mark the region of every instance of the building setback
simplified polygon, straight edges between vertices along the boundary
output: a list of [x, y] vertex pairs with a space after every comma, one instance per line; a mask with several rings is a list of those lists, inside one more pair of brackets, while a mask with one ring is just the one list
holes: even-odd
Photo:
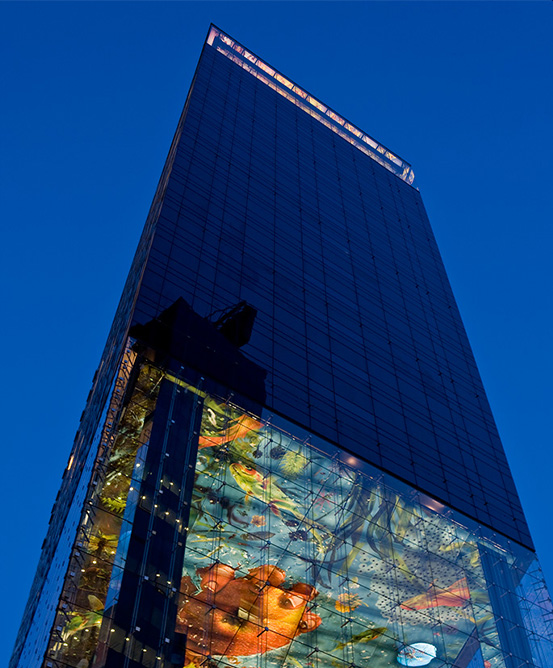
[[84, 668], [234, 666], [247, 668], [428, 666], [459, 668], [553, 667], [552, 609], [505, 455], [410, 165], [212, 25], [209, 32], [81, 422], [58, 497], [10, 665]]

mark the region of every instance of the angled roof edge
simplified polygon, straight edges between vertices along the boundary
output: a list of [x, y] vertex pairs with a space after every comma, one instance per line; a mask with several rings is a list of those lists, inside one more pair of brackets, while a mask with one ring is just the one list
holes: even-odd
[[411, 165], [400, 158], [385, 147], [297, 85], [215, 26], [211, 25], [206, 41], [207, 45], [214, 48], [254, 76], [333, 131], [394, 174], [409, 184], [413, 184], [414, 174]]

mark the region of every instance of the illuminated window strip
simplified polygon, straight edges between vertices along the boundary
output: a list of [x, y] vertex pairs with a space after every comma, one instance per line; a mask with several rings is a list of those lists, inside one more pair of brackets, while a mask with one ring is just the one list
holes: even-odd
[[[396, 156], [374, 140], [282, 75], [212, 25], [206, 43], [211, 46], [307, 113], [406, 182], [412, 184], [414, 180], [414, 174], [410, 165]], [[217, 37], [228, 49], [218, 45], [214, 46], [214, 42]]]

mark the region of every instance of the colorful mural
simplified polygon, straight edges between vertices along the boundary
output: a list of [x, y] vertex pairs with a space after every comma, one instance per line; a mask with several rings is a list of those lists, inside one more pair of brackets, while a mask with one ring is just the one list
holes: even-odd
[[381, 478], [349, 465], [342, 452], [327, 453], [235, 408], [209, 398], [205, 399], [176, 631], [186, 636], [186, 666], [232, 665], [247, 668], [267, 667], [354, 666], [479, 666], [483, 668], [510, 668], [504, 659], [482, 559], [483, 552], [511, 564], [515, 558], [502, 547], [460, 524], [445, 507], [404, 487], [399, 492]]
[[[508, 668], [553, 666], [552, 607], [534, 554], [497, 536], [434, 500], [331, 445], [298, 430], [279, 418], [251, 415], [236, 406], [212, 397], [143, 359], [134, 364], [131, 356], [110, 404], [92, 472], [88, 495], [49, 646], [49, 660], [76, 668], [102, 668], [110, 651], [149, 668], [216, 668], [378, 668], [391, 667]], [[164, 598], [163, 617], [152, 618], [150, 640], [144, 640], [143, 627], [118, 625], [115, 620], [123, 574], [129, 571], [151, 587], [137, 592], [134, 607], [149, 620], [148, 597], [152, 591]], [[186, 455], [172, 477], [160, 465], [173, 460], [152, 436], [153, 424], [162, 435], [175, 425], [183, 427], [174, 446]], [[191, 415], [159, 407], [161, 386], [172, 395], [194, 397], [183, 404], [201, 410], [199, 433], [190, 426]], [[153, 521], [140, 562], [128, 552], [137, 511]], [[157, 565], [171, 540], [180, 557], [171, 567], [181, 582]], [[174, 482], [194, 472], [194, 488]], [[170, 513], [164, 504], [172, 493], [176, 506]]]
[[[101, 625], [109, 621], [103, 612], [116, 603], [127, 551], [152, 424], [152, 419], [163, 373], [149, 363], [140, 367], [130, 399], [120, 409], [121, 415], [117, 428], [111, 429], [113, 416], [108, 413], [101, 440], [108, 446], [97, 458], [86, 509], [83, 516], [64, 589], [63, 603], [58, 613], [55, 629], [51, 638], [49, 655], [64, 665], [87, 668], [92, 662], [97, 649]], [[112, 410], [123, 396], [127, 378], [117, 389], [111, 403]], [[122, 363], [133, 366], [130, 360]]]

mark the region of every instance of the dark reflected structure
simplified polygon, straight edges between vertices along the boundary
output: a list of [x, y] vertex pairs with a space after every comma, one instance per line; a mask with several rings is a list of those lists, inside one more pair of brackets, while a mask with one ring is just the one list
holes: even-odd
[[10, 666], [101, 667], [381, 668], [395, 666], [469, 668], [553, 668], [552, 607], [493, 419], [410, 165], [216, 28], [211, 27], [81, 422], [52, 516], [42, 555]]

